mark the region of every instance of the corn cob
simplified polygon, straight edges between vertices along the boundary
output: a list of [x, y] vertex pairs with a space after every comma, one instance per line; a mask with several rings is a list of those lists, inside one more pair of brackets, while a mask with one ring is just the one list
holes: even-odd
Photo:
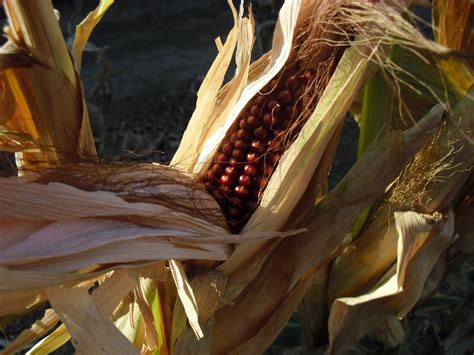
[[320, 63], [316, 69], [309, 67], [297, 61], [290, 66], [284, 67], [277, 76], [253, 97], [239, 115], [220, 146], [209, 168], [201, 180], [220, 206], [227, 220], [230, 229], [234, 232], [240, 231], [256, 208], [266, 185], [271, 175], [278, 163], [285, 149], [296, 137], [308, 116], [308, 108], [314, 106], [321, 83], [317, 80], [328, 75], [318, 75], [323, 72], [327, 74], [328, 67], [332, 67], [333, 60], [329, 60], [324, 63]]

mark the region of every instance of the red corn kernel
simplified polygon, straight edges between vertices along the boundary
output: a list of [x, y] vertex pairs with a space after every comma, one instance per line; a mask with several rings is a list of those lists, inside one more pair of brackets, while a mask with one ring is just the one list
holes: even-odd
[[237, 134], [238, 133], [233, 133], [230, 138], [230, 141], [232, 144], [235, 143], [236, 140], [238, 139]]
[[268, 132], [266, 128], [262, 127], [258, 127], [254, 132], [255, 136], [256, 137], [263, 140], [264, 139], [268, 136]]
[[262, 106], [266, 103], [267, 99], [267, 97], [262, 95], [258, 95], [254, 101], [257, 104], [261, 106]]
[[250, 153], [248, 153], [246, 157], [247, 162], [252, 163], [256, 161], [257, 159], [257, 154], [252, 152]]
[[244, 205], [243, 201], [241, 201], [243, 200], [237, 197], [231, 197], [229, 200], [230, 204], [234, 206], [242, 208]]
[[262, 121], [259, 117], [254, 115], [251, 115], [247, 117], [246, 121], [249, 127], [255, 128], [261, 125]]
[[250, 176], [255, 176], [257, 173], [258, 172], [256, 167], [255, 166], [250, 164], [246, 164], [244, 167], [244, 174]]
[[228, 186], [231, 184], [232, 180], [230, 176], [226, 175], [222, 175], [220, 178], [220, 181], [221, 185]]
[[229, 163], [230, 166], [234, 167], [238, 165], [238, 163], [236, 159], [234, 158], [230, 158], [228, 163]]
[[252, 189], [249, 194], [249, 198], [252, 200], [257, 200], [258, 202], [259, 198], [259, 189]]
[[236, 167], [232, 166], [227, 166], [225, 170], [225, 174], [232, 178], [237, 176], [237, 171]]
[[240, 231], [241, 227], [240, 226], [241, 220], [236, 218], [230, 218], [227, 223], [232, 231], [236, 232]]
[[234, 188], [234, 192], [236, 196], [243, 198], [247, 197], [248, 193], [249, 193], [248, 189], [244, 186], [239, 185]]
[[264, 176], [268, 176], [267, 177], [273, 172], [273, 165], [265, 165], [264, 168]]
[[224, 196], [228, 196], [231, 192], [231, 190], [229, 186], [224, 185], [220, 185], [219, 188], [219, 192]]
[[251, 149], [252, 151], [257, 153], [261, 153], [263, 152], [265, 148], [262, 142], [257, 140], [253, 141], [252, 141], [251, 145]]
[[223, 173], [224, 169], [224, 165], [220, 164], [213, 164], [211, 170], [214, 175], [221, 175]]
[[281, 128], [285, 130], [286, 129], [289, 127], [290, 123], [290, 122], [287, 118], [287, 120], [282, 121], [280, 125]]
[[291, 76], [287, 78], [285, 83], [285, 87], [291, 90], [294, 90], [298, 88], [299, 87], [299, 83], [298, 79], [296, 75], [291, 75]]
[[219, 163], [223, 163], [228, 161], [228, 157], [224, 154], [222, 153], [218, 155], [216, 161]]
[[267, 113], [263, 115], [263, 120], [264, 124], [266, 127], [270, 127], [272, 123], [273, 118], [271, 113]]
[[239, 184], [245, 186], [250, 186], [252, 181], [250, 177], [246, 175], [241, 175], [239, 178]]
[[277, 153], [271, 153], [267, 155], [267, 161], [273, 164], [277, 163], [281, 157], [281, 155]]
[[236, 149], [234, 149], [232, 153], [232, 157], [236, 159], [238, 161], [242, 161], [244, 159], [245, 155], [245, 154], [242, 150]]
[[271, 100], [270, 102], [269, 100], [267, 107], [271, 110], [278, 109], [280, 107], [279, 103], [275, 100]]
[[285, 90], [279, 93], [281, 94], [278, 95], [279, 101], [280, 101], [284, 104], [288, 103], [292, 100], [292, 96], [289, 90]]
[[253, 115], [259, 115], [260, 113], [261, 107], [257, 104], [255, 104], [250, 107], [250, 114]]
[[226, 156], [230, 156], [231, 155], [234, 148], [232, 144], [231, 143], [227, 143], [223, 145], [222, 150]]
[[224, 197], [223, 196], [218, 190], [214, 190], [212, 193], [212, 197], [213, 196], [215, 200], [219, 201], [223, 200]]
[[235, 218], [241, 217], [242, 213], [242, 210], [234, 207], [230, 207], [229, 209], [228, 207], [228, 213], [230, 217]]
[[254, 200], [249, 200], [246, 202], [246, 206], [249, 211], [251, 211], [255, 210], [258, 206], [258, 202]]
[[239, 123], [239, 127], [243, 129], [248, 129], [250, 128], [249, 124], [248, 124], [246, 119], [241, 119]]
[[247, 143], [245, 141], [241, 140], [237, 140], [234, 144], [235, 148], [238, 149], [244, 149], [247, 145]]
[[237, 137], [242, 140], [247, 141], [251, 138], [251, 133], [248, 131], [244, 129], [239, 129], [239, 131], [237, 133]]

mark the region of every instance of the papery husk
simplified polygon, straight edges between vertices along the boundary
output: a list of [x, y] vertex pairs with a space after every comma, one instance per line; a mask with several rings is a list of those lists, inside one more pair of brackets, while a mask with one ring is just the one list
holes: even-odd
[[[137, 279], [133, 271], [127, 270], [115, 270], [108, 274], [105, 279], [101, 284], [101, 287], [94, 291], [92, 297], [94, 301], [105, 315], [111, 315], [118, 303], [132, 290], [136, 283]], [[33, 324], [31, 329], [24, 330], [7, 348], [2, 351], [6, 354], [13, 353], [48, 332], [60, 319], [53, 309], [48, 309], [44, 317], [41, 321], [41, 328], [35, 328]], [[27, 354], [42, 354], [52, 352], [67, 342], [71, 337], [64, 324], [61, 324], [52, 334], [38, 342]], [[43, 323], [49, 320], [48, 324]]]
[[[76, 349], [76, 353], [81, 354], [101, 353], [140, 354], [137, 350], [128, 340], [101, 311], [88, 293], [86, 289], [82, 288], [67, 288], [53, 287], [47, 289], [47, 294], [51, 304], [62, 320], [73, 337], [73, 344]], [[89, 325], [86, 327], [82, 326], [85, 324]]]
[[[219, 53], [210, 68], [197, 94], [198, 98], [195, 109], [182, 138], [180, 145], [172, 160], [171, 165], [184, 171], [196, 173], [203, 169], [203, 165], [198, 163], [199, 154], [203, 151], [205, 145], [217, 131], [221, 132], [222, 126], [226, 121], [229, 108], [235, 106], [235, 101], [239, 98], [247, 81], [251, 51], [254, 42], [253, 33], [253, 19], [243, 18], [243, 3], [238, 14], [233, 3], [228, 1], [234, 20], [234, 26], [229, 33], [224, 45], [218, 44]], [[236, 47], [237, 47], [237, 71], [234, 80], [227, 87], [225, 95], [219, 97], [219, 93]]]
[[[216, 314], [216, 324], [214, 328], [212, 353], [239, 353], [244, 349], [249, 353], [259, 352], [272, 342], [284, 325], [310, 285], [312, 272], [326, 264], [339, 252], [340, 244], [350, 231], [355, 220], [366, 207], [382, 195], [387, 187], [398, 175], [419, 148], [429, 139], [440, 122], [443, 107], [438, 108], [415, 127], [405, 132], [392, 132], [370, 149], [356, 164], [346, 176], [344, 180], [310, 211], [310, 220], [307, 233], [281, 242], [270, 254], [263, 264], [258, 274], [231, 304], [223, 307]], [[370, 190], [364, 189], [368, 185], [372, 186]], [[374, 174], [374, 170], [380, 173]]]
[[19, 151], [18, 141], [14, 138], [20, 134], [31, 136], [29, 150], [18, 153], [20, 167], [29, 169], [45, 167], [68, 161], [76, 161], [84, 157], [94, 157], [96, 153], [80, 83], [50, 1], [26, 3], [22, 1], [14, 0], [5, 3], [10, 25], [7, 29], [8, 43], [2, 48], [1, 57], [0, 77], [6, 93], [2, 97], [3, 104], [10, 110], [2, 112], [1, 127], [7, 131], [6, 138], [1, 140], [2, 149]]
[[376, 325], [384, 316], [395, 315], [399, 317], [404, 317], [416, 303], [422, 294], [424, 284], [442, 252], [447, 249], [454, 240], [454, 214], [451, 210], [445, 219], [438, 215], [433, 216], [423, 215], [410, 211], [408, 212], [396, 213], [395, 221], [397, 226], [398, 240], [397, 266], [389, 280], [378, 286], [368, 293], [358, 297], [337, 299], [332, 306], [329, 320], [330, 354], [336, 354], [341, 353]]
[[97, 24], [98, 24], [109, 8], [114, 2], [114, 0], [100, 0], [100, 3], [98, 7], [87, 15], [87, 16], [80, 24], [76, 26], [76, 33], [72, 49], [72, 55], [74, 59], [74, 65], [78, 73], [81, 69], [82, 58], [83, 52], [85, 48], [91, 34]]
[[439, 59], [439, 66], [444, 73], [449, 83], [454, 90], [460, 94], [465, 95], [472, 85], [474, 85], [474, 58], [471, 57], [474, 50], [474, 37], [473, 33], [474, 21], [474, 8], [472, 2], [468, 0], [436, 0], [433, 4], [433, 14], [434, 34], [437, 42], [453, 50], [454, 55]]
[[186, 322], [186, 318], [183, 306], [180, 302], [175, 313], [175, 318], [173, 324], [172, 353], [177, 354], [186, 354], [191, 352], [204, 353], [209, 353], [212, 339], [212, 329], [214, 325], [213, 317], [221, 299], [222, 293], [225, 287], [226, 278], [223, 274], [214, 270], [211, 270], [197, 275], [191, 279], [191, 286], [194, 292], [199, 313], [199, 319], [204, 335], [204, 339], [198, 339], [195, 335], [192, 329], [187, 329]]
[[301, 303], [298, 307], [298, 315], [301, 326], [303, 330], [305, 341], [305, 346], [308, 350], [316, 347], [320, 341], [327, 323], [326, 298], [328, 275], [329, 267], [323, 267], [314, 273], [311, 283]]
[[414, 207], [419, 211], [427, 213], [447, 208], [456, 197], [470, 175], [474, 159], [471, 145], [474, 120], [472, 113], [474, 109], [474, 102], [470, 97], [466, 97], [455, 109], [450, 115], [450, 124], [442, 127], [432, 141], [423, 148], [408, 167], [400, 179], [387, 194], [384, 200], [357, 240], [343, 252], [332, 267], [330, 287], [328, 293], [328, 306], [337, 298], [352, 295], [356, 295], [368, 291], [394, 262], [396, 257], [395, 247], [397, 238], [392, 214], [393, 210], [408, 210]]
[[[4, 315], [17, 312], [45, 299], [44, 288], [68, 283], [73, 284], [98, 277], [109, 269], [126, 263], [128, 267], [136, 267], [151, 260], [186, 259], [225, 260], [232, 251], [231, 243], [246, 239], [245, 235], [237, 237], [215, 224], [215, 217], [220, 215], [216, 203], [187, 176], [155, 165], [136, 166], [131, 172], [129, 167], [115, 167], [110, 171], [103, 167], [97, 170], [93, 166], [83, 165], [70, 168], [52, 170], [42, 175], [33, 175], [23, 178], [0, 179], [0, 203], [3, 213], [1, 217], [2, 247], [0, 266], [3, 280], [0, 297], [10, 303], [1, 303], [9, 306], [0, 313]], [[74, 180], [74, 176], [65, 173], [74, 171], [84, 178], [76, 180], [81, 189], [59, 182], [51, 182], [55, 175], [59, 181]], [[285, 236], [293, 233], [266, 232], [249, 234], [249, 240], [256, 238], [273, 238], [278, 235]], [[174, 200], [178, 210], [172, 210], [169, 200]], [[147, 202], [136, 202], [140, 196]], [[175, 181], [173, 186], [169, 182], [170, 177]], [[133, 197], [132, 202], [126, 201]]]
[[25, 346], [31, 343], [38, 338], [45, 335], [48, 332], [54, 327], [55, 327], [60, 320], [56, 312], [52, 309], [47, 309], [44, 315], [41, 319], [36, 321], [30, 328], [24, 330], [11, 342], [8, 345], [5, 349], [2, 349], [2, 354], [5, 355], [14, 354], [19, 351]]

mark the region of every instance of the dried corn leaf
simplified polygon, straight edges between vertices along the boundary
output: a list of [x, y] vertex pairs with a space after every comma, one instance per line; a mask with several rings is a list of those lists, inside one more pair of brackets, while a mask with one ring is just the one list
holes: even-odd
[[469, 141], [473, 139], [474, 117], [472, 113], [474, 109], [474, 102], [468, 95], [458, 104], [449, 116], [453, 124], [441, 128], [429, 143], [425, 145], [408, 167], [398, 182], [385, 196], [385, 201], [375, 213], [376, 218], [372, 220], [358, 239], [348, 248], [344, 252], [332, 267], [328, 299], [330, 305], [335, 298], [359, 294], [368, 291], [396, 260], [396, 249], [397, 237], [392, 212], [395, 207], [399, 210], [407, 210], [415, 206], [420, 210], [429, 213], [436, 210], [443, 210], [449, 206], [456, 197], [470, 175], [474, 160], [474, 155]]
[[184, 171], [192, 172], [197, 162], [197, 152], [201, 151], [203, 145], [207, 138], [207, 132], [204, 128], [209, 119], [209, 116], [216, 102], [218, 92], [221, 87], [235, 48], [237, 44], [239, 27], [240, 25], [241, 17], [238, 17], [237, 12], [233, 4], [229, 1], [234, 20], [234, 26], [229, 33], [225, 43], [220, 50], [204, 80], [197, 94], [198, 97], [195, 110], [183, 135], [180, 145], [171, 162], [172, 165]]
[[[474, 8], [471, 0], [438, 0], [434, 2], [433, 12], [434, 32], [437, 42], [461, 53], [465, 56], [474, 52]], [[462, 58], [451, 56], [447, 58], [440, 58], [439, 65], [450, 83], [457, 93], [464, 95], [474, 83], [474, 59], [468, 56], [465, 60]]]
[[72, 47], [74, 62], [77, 72], [80, 72], [82, 59], [82, 55], [87, 42], [92, 32], [95, 27], [100, 21], [105, 14], [108, 9], [114, 2], [114, 0], [100, 0], [100, 4], [94, 11], [90, 12], [84, 20], [80, 24], [76, 26], [76, 35], [74, 39], [73, 48]]
[[[130, 270], [115, 270], [107, 276], [105, 280], [98, 289], [94, 291], [92, 297], [103, 314], [107, 315], [111, 315], [117, 305], [136, 284], [136, 278]], [[52, 352], [67, 342], [71, 337], [63, 323], [53, 333], [36, 344], [27, 354], [42, 354]], [[33, 336], [26, 338], [22, 337], [24, 332], [26, 336], [29, 330], [25, 330], [21, 335], [4, 350], [14, 352], [17, 348], [19, 349], [48, 332], [50, 328], [56, 324], [59, 319], [53, 310], [49, 309], [41, 321], [43, 324], [47, 315], [49, 319], [55, 317], [56, 321], [49, 328], [42, 324], [40, 331], [32, 334]], [[31, 330], [35, 330], [33, 325]], [[16, 342], [21, 341], [21, 344]]]
[[176, 286], [178, 294], [183, 306], [191, 327], [193, 330], [197, 338], [199, 339], [203, 338], [204, 334], [199, 324], [199, 313], [196, 300], [194, 294], [193, 290], [187, 278], [186, 273], [183, 266], [179, 261], [171, 259], [169, 262], [170, 267]]
[[395, 217], [399, 239], [398, 246], [397, 268], [390, 279], [369, 293], [358, 297], [337, 299], [332, 306], [329, 321], [330, 343], [330, 353], [340, 353], [377, 325], [377, 321], [382, 317], [392, 315], [403, 318], [416, 303], [422, 294], [424, 284], [437, 262], [442, 252], [447, 249], [454, 240], [454, 214], [451, 210], [446, 218], [424, 215], [413, 212], [396, 213]]
[[59, 327], [46, 337], [38, 341], [26, 354], [29, 355], [37, 355], [48, 354], [53, 352], [59, 348], [72, 338], [65, 328], [64, 324], [61, 324]]
[[[86, 289], [80, 288], [69, 288], [53, 287], [46, 290], [48, 298], [56, 311], [72, 336], [74, 345], [78, 354], [108, 354], [112, 353], [123, 354], [138, 354], [139, 352], [102, 312], [88, 293]], [[81, 326], [87, 323], [87, 327]]]
[[76, 86], [76, 74], [54, 10], [51, 1], [46, 1], [39, 3], [28, 3], [18, 0], [13, 0], [4, 3], [4, 7], [8, 15], [10, 28], [8, 28], [7, 37], [13, 42], [16, 47], [20, 48], [27, 53], [38, 62], [49, 68], [56, 68], [63, 72], [74, 87]]
[[176, 304], [173, 316], [173, 332], [171, 341], [173, 353], [180, 354], [189, 353], [192, 348], [207, 354], [210, 350], [212, 328], [214, 324], [213, 316], [221, 300], [221, 296], [224, 289], [226, 280], [223, 274], [217, 271], [211, 270], [198, 275], [191, 279], [190, 283], [196, 299], [199, 319], [204, 335], [204, 339], [198, 339], [192, 329], [187, 329], [186, 324], [186, 317], [182, 303]]
[[[96, 154], [80, 84], [52, 7], [51, 2], [33, 3], [26, 4], [19, 1], [10, 1], [4, 5], [9, 15], [11, 28], [7, 31], [11, 41], [2, 48], [1, 54], [3, 86], [7, 94], [2, 95], [3, 100], [13, 96], [15, 112], [2, 118], [4, 128], [14, 134], [25, 134], [30, 135], [37, 149], [22, 153], [20, 161], [26, 169], [66, 161], [74, 161], [83, 156], [91, 157]], [[8, 150], [21, 150], [12, 140], [2, 140]], [[26, 144], [22, 149], [31, 148], [31, 144]], [[25, 55], [29, 57], [29, 61], [21, 60]], [[6, 107], [14, 106], [5, 101]], [[10, 51], [4, 48], [14, 48]]]
[[[224, 111], [216, 111], [217, 117], [212, 117], [211, 124], [215, 129], [209, 131], [209, 127], [204, 124], [204, 131], [208, 130], [208, 132], [205, 142], [199, 151], [200, 153], [198, 161], [199, 164], [194, 167], [194, 172], [199, 172], [211, 162], [211, 158], [217, 149], [231, 126], [235, 121], [237, 117], [251, 98], [280, 71], [288, 58], [292, 47], [293, 36], [298, 15], [300, 1], [286, 1], [280, 11], [274, 34], [272, 48], [269, 62], [263, 72], [258, 73], [256, 77], [246, 86], [242, 90], [238, 86], [242, 80], [238, 75], [226, 94], [224, 101], [229, 97], [229, 104], [234, 101], [234, 105], [230, 106]], [[234, 85], [242, 91], [239, 97], [232, 95]]]
[[[215, 342], [216, 352], [228, 352], [243, 346], [248, 342], [257, 346], [257, 342], [252, 341], [257, 328], [269, 330], [258, 341], [265, 345], [277, 336], [276, 332], [290, 314], [284, 314], [281, 305], [290, 302], [292, 291], [302, 297], [307, 287], [300, 293], [297, 288], [302, 284], [310, 283], [312, 273], [333, 258], [345, 236], [351, 229], [354, 222], [367, 205], [383, 194], [387, 186], [398, 176], [404, 165], [431, 135], [440, 122], [443, 109], [438, 107], [415, 127], [405, 132], [392, 132], [370, 149], [357, 163], [342, 182], [312, 209], [308, 230], [304, 235], [282, 241], [270, 254], [256, 276], [229, 305], [224, 306], [217, 312], [213, 335]], [[364, 188], [367, 184], [373, 187], [370, 191]], [[374, 175], [372, 168], [381, 173]], [[295, 308], [301, 299], [294, 303]], [[281, 320], [276, 323], [272, 322], [277, 319]]]
[[53, 309], [47, 309], [44, 315], [41, 320], [37, 320], [31, 327], [22, 331], [6, 348], [2, 350], [2, 354], [6, 355], [13, 354], [20, 350], [25, 346], [29, 344], [38, 338], [44, 335], [52, 329], [60, 320], [56, 313]]

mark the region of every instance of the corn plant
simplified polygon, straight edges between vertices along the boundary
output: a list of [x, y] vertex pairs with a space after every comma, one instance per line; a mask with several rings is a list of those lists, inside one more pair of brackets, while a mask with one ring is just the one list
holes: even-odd
[[[74, 44], [68, 52], [51, 1], [6, 0], [3, 4], [8, 16], [7, 43], [0, 51], [0, 149], [15, 153], [19, 176], [0, 179], [0, 291], [0, 316], [6, 321], [48, 301], [51, 306], [42, 318], [25, 331], [2, 352], [12, 353], [42, 337], [28, 353], [49, 353], [71, 339], [78, 353], [162, 354], [177, 353], [261, 353], [270, 346], [298, 306], [309, 346], [325, 345], [328, 353], [339, 354], [374, 329], [387, 344], [399, 344], [404, 330], [399, 320], [440, 284], [445, 251], [457, 252], [456, 245], [472, 244], [472, 233], [457, 222], [472, 206], [473, 129], [472, 4], [467, 0], [434, 0], [435, 42], [424, 37], [417, 28], [410, 1], [287, 0], [281, 8], [270, 51], [251, 64], [255, 24], [250, 8], [246, 17], [242, 4], [238, 10], [229, 2], [235, 24], [224, 41], [216, 40], [218, 53], [199, 90], [196, 106], [171, 165], [111, 162], [100, 159], [96, 153], [80, 79], [81, 56], [91, 32], [114, 1], [105, 0], [77, 26]], [[327, 191], [327, 179], [338, 144], [345, 115], [350, 109], [361, 126], [357, 163], [334, 189]], [[223, 82], [233, 57], [237, 65], [232, 80]], [[320, 343], [325, 329], [329, 333], [329, 344]]]

